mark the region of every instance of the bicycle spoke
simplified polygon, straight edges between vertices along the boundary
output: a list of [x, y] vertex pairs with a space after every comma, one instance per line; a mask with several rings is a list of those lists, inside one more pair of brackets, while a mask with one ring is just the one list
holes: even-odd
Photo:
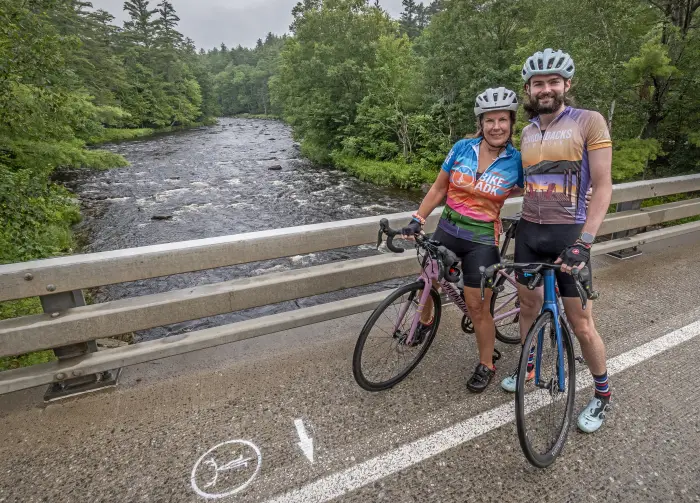
[[418, 335], [414, 333], [411, 345], [407, 344], [411, 329], [418, 313], [422, 291], [417, 289], [408, 291], [391, 300], [377, 313], [375, 320], [363, 329], [363, 340], [361, 358], [353, 364], [360, 367], [360, 374], [373, 383], [384, 383], [405, 375], [414, 366], [424, 353], [424, 339], [417, 339]]
[[[573, 398], [573, 389], [569, 380], [570, 371], [569, 367], [570, 363], [566, 347], [562, 347], [565, 382], [563, 391], [559, 390], [559, 348], [556, 343], [555, 326], [550, 316], [534, 327], [543, 329], [543, 339], [541, 348], [539, 381], [530, 383], [526, 396], [521, 397], [523, 410], [518, 419], [519, 434], [525, 434], [525, 439], [521, 438], [521, 444], [531, 462], [545, 466], [553, 460], [552, 452], [558, 453], [562, 445], [561, 439], [566, 436], [570, 409]], [[537, 356], [537, 337], [528, 336], [527, 345], [523, 350], [523, 354], [534, 348]], [[534, 462], [531, 456], [538, 458]]]
[[491, 305], [493, 313], [498, 339], [507, 343], [516, 343], [520, 341], [519, 320], [519, 304], [516, 287], [507, 280], [502, 283], [504, 290], [498, 293], [494, 293], [494, 298]]

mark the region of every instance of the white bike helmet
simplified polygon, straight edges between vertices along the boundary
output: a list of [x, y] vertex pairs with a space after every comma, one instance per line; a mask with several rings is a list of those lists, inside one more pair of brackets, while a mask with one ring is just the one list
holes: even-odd
[[575, 69], [574, 62], [570, 55], [560, 50], [555, 51], [550, 48], [546, 48], [543, 52], [537, 52], [528, 58], [525, 63], [522, 70], [523, 81], [528, 82], [532, 76], [538, 75], [555, 74], [559, 75], [565, 79], [570, 79], [574, 75]]
[[491, 88], [487, 89], [476, 97], [474, 109], [474, 113], [478, 117], [486, 112], [504, 110], [516, 112], [519, 106], [516, 93], [503, 87]]

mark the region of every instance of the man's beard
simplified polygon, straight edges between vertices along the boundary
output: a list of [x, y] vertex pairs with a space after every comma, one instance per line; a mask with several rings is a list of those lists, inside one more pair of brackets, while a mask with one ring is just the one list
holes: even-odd
[[[532, 110], [538, 114], [550, 114], [555, 112], [560, 109], [565, 102], [565, 93], [557, 93], [553, 91], [546, 93], [542, 93], [538, 96], [530, 96], [530, 103]], [[544, 98], [552, 98], [551, 105], [544, 105], [539, 102]]]

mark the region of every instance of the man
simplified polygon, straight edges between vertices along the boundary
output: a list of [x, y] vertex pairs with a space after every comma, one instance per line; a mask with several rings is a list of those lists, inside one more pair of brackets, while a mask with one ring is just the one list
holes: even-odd
[[[528, 57], [521, 74], [525, 82], [526, 107], [532, 122], [521, 133], [521, 150], [525, 181], [525, 190], [522, 216], [516, 235], [515, 262], [562, 262], [561, 270], [556, 272], [558, 285], [567, 315], [595, 381], [595, 395], [578, 417], [578, 427], [585, 432], [593, 432], [601, 428], [610, 400], [610, 390], [607, 376], [605, 346], [595, 327], [592, 315], [592, 301], [583, 311], [571, 273], [573, 267], [579, 268], [589, 262], [591, 246], [607, 211], [612, 195], [611, 167], [612, 145], [606, 122], [598, 112], [570, 107], [566, 94], [570, 89], [575, 67], [571, 57], [560, 50], [547, 49]], [[543, 303], [543, 289], [527, 290], [528, 279], [521, 272], [517, 275], [520, 304], [520, 334], [523, 342]], [[515, 392], [517, 369], [515, 373], [502, 381], [501, 386], [508, 391]], [[592, 185], [593, 194], [587, 211], [585, 202], [585, 195]], [[534, 372], [529, 372], [528, 379], [532, 379]]]

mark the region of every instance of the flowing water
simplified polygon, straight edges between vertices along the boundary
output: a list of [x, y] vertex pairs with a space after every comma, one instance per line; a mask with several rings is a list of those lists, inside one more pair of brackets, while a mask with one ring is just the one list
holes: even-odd
[[[61, 173], [58, 178], [80, 196], [84, 218], [78, 229], [86, 243], [82, 251], [86, 253], [189, 240], [413, 210], [423, 196], [419, 193], [382, 188], [357, 180], [342, 172], [314, 165], [302, 158], [287, 126], [277, 121], [225, 118], [217, 125], [102, 147], [122, 155], [131, 163], [129, 167], [100, 172], [74, 171]], [[280, 271], [377, 253], [371, 245], [349, 248], [102, 287], [93, 292], [96, 302], [145, 295]], [[395, 281], [370, 286], [153, 329], [135, 335], [139, 341], [222, 324], [370, 292], [399, 283]]]

